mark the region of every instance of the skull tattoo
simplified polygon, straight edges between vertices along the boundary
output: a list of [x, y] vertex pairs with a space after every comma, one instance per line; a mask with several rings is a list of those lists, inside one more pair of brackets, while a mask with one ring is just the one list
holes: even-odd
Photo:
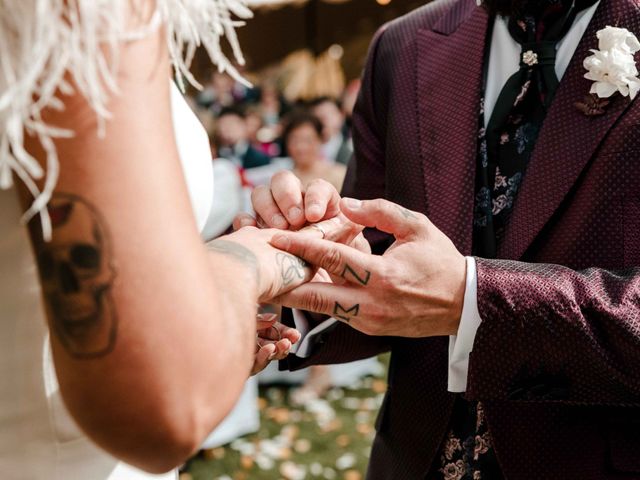
[[116, 273], [110, 262], [111, 248], [104, 222], [96, 209], [80, 197], [66, 194], [55, 194], [48, 207], [53, 229], [53, 238], [51, 243], [36, 240], [35, 244], [44, 298], [49, 309], [53, 327], [60, 341], [70, 354], [79, 358], [91, 358], [104, 355], [113, 349], [116, 337], [117, 319], [110, 293]]

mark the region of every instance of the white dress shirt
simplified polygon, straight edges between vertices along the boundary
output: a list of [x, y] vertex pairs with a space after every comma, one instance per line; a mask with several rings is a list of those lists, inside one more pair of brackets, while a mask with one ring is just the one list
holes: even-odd
[[[474, 257], [466, 257], [466, 287], [462, 315], [457, 335], [450, 336], [449, 351], [448, 390], [455, 393], [465, 392], [467, 384], [469, 356], [472, 350], [477, 330], [481, 323], [477, 300], [477, 282], [476, 263]], [[508, 18], [497, 17], [493, 28], [485, 97], [485, 126], [487, 125], [502, 89], [509, 78], [518, 71], [520, 65], [521, 47], [511, 36], [508, 30]], [[571, 29], [563, 39], [559, 42], [555, 66], [558, 79], [562, 79], [583, 36], [600, 3], [600, 1], [578, 14]], [[296, 327], [303, 333], [303, 338], [293, 350], [298, 357], [305, 358], [311, 354], [311, 347], [314, 343], [313, 337], [335, 323], [335, 319], [331, 318], [310, 330], [305, 316], [294, 310], [293, 314]]]

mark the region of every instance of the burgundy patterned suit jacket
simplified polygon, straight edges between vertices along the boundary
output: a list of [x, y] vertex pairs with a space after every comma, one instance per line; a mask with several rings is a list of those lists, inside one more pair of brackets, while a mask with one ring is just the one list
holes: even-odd
[[[603, 0], [562, 81], [535, 148], [497, 260], [477, 259], [479, 308], [482, 320], [471, 355], [467, 398], [483, 402], [497, 457], [507, 479], [567, 479], [596, 480], [640, 477], [640, 101], [616, 96], [603, 116], [589, 117], [574, 107], [590, 90], [582, 62], [597, 45], [596, 32], [608, 25], [622, 26], [640, 35], [640, 0]], [[350, 167], [344, 194], [360, 198], [383, 197], [425, 214], [452, 239], [462, 253], [471, 254], [475, 166], [482, 67], [489, 17], [473, 0], [437, 0], [383, 27], [373, 40], [354, 119], [356, 156]], [[290, 358], [289, 368], [359, 359], [390, 349], [392, 353], [388, 391], [379, 413], [368, 479], [424, 479], [447, 430], [454, 396], [447, 392], [447, 338], [408, 339], [367, 337], [341, 323], [319, 340], [309, 360]], [[374, 233], [371, 238], [380, 250], [385, 240]]]

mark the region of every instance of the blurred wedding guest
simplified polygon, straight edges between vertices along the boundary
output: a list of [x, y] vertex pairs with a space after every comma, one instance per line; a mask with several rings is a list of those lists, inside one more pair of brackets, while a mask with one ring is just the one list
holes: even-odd
[[245, 120], [247, 131], [247, 135], [250, 142], [253, 146], [262, 151], [261, 145], [262, 143], [259, 139], [261, 129], [264, 127], [264, 122], [261, 115], [259, 111], [255, 106], [250, 106], [245, 111]]
[[265, 126], [270, 127], [275, 127], [279, 125], [281, 118], [288, 112], [288, 106], [274, 82], [268, 81], [264, 81], [260, 87], [260, 91], [259, 95], [258, 104]]
[[251, 144], [256, 149], [272, 158], [280, 156], [282, 148], [279, 137], [280, 125], [274, 126], [267, 126], [264, 121], [259, 106], [254, 104], [250, 106], [246, 109], [246, 122], [248, 133], [248, 137]]
[[216, 70], [211, 75], [209, 82], [202, 91], [197, 94], [196, 101], [200, 107], [210, 110], [214, 115], [218, 115], [223, 109], [230, 107], [245, 100], [249, 91], [246, 86], [235, 80], [225, 73], [221, 73]]
[[302, 182], [305, 186], [317, 179], [323, 179], [329, 182], [339, 191], [342, 186], [346, 172], [346, 167], [341, 164], [328, 162], [323, 154], [322, 143], [323, 126], [318, 118], [308, 112], [297, 112], [290, 117], [286, 125], [283, 135], [283, 139], [288, 153], [293, 163], [293, 172]]
[[325, 157], [331, 161], [346, 165], [350, 160], [353, 153], [353, 146], [351, 140], [345, 131], [345, 116], [337, 102], [328, 97], [320, 97], [310, 103], [311, 113], [317, 117], [321, 122], [322, 126], [323, 152]]
[[234, 108], [228, 108], [221, 111], [216, 120], [215, 136], [217, 151], [219, 156], [232, 161], [236, 165], [245, 169], [249, 169], [264, 166], [270, 164], [270, 157], [259, 151], [251, 145], [248, 128], [245, 115], [240, 109]]

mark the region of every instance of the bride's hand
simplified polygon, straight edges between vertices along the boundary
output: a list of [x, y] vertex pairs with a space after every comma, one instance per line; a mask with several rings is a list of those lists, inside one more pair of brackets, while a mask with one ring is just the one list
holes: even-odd
[[253, 208], [256, 213], [256, 220], [246, 214], [239, 214], [234, 222], [234, 228], [249, 225], [256, 225], [284, 230], [298, 230], [306, 224], [312, 224], [336, 217], [340, 212], [340, 196], [335, 187], [325, 180], [319, 179], [312, 181], [305, 187], [297, 177], [291, 171], [283, 170], [273, 176], [269, 185], [257, 186], [252, 193], [252, 202]]
[[[253, 227], [244, 227], [231, 234], [218, 238], [208, 244], [209, 250], [231, 256], [254, 270], [257, 279], [258, 295], [257, 302], [266, 303], [271, 299], [289, 291], [298, 286], [311, 280], [315, 276], [316, 271], [299, 258], [270, 246], [271, 239], [281, 231], [274, 229], [260, 229]], [[362, 228], [343, 217], [339, 216], [304, 229], [305, 234], [315, 238], [339, 241], [348, 241], [358, 236]]]
[[258, 314], [257, 319], [257, 328], [256, 345], [254, 363], [251, 371], [251, 375], [255, 375], [265, 369], [273, 360], [281, 360], [287, 357], [292, 346], [300, 340], [301, 335], [296, 329], [288, 327], [277, 321], [279, 315], [275, 314]]
[[[246, 213], [242, 213], [236, 216], [233, 223], [234, 231], [247, 226], [296, 231], [315, 224], [323, 225], [327, 221], [334, 218], [341, 222], [351, 223], [340, 211], [340, 196], [335, 187], [325, 180], [317, 179], [313, 181], [305, 188], [300, 181], [292, 172], [284, 170], [275, 174], [271, 180], [270, 185], [258, 186], [252, 191], [252, 206], [256, 213], [254, 217]], [[362, 234], [362, 227], [354, 235], [325, 237], [325, 239], [345, 244], [367, 254], [371, 253], [369, 244]]]

